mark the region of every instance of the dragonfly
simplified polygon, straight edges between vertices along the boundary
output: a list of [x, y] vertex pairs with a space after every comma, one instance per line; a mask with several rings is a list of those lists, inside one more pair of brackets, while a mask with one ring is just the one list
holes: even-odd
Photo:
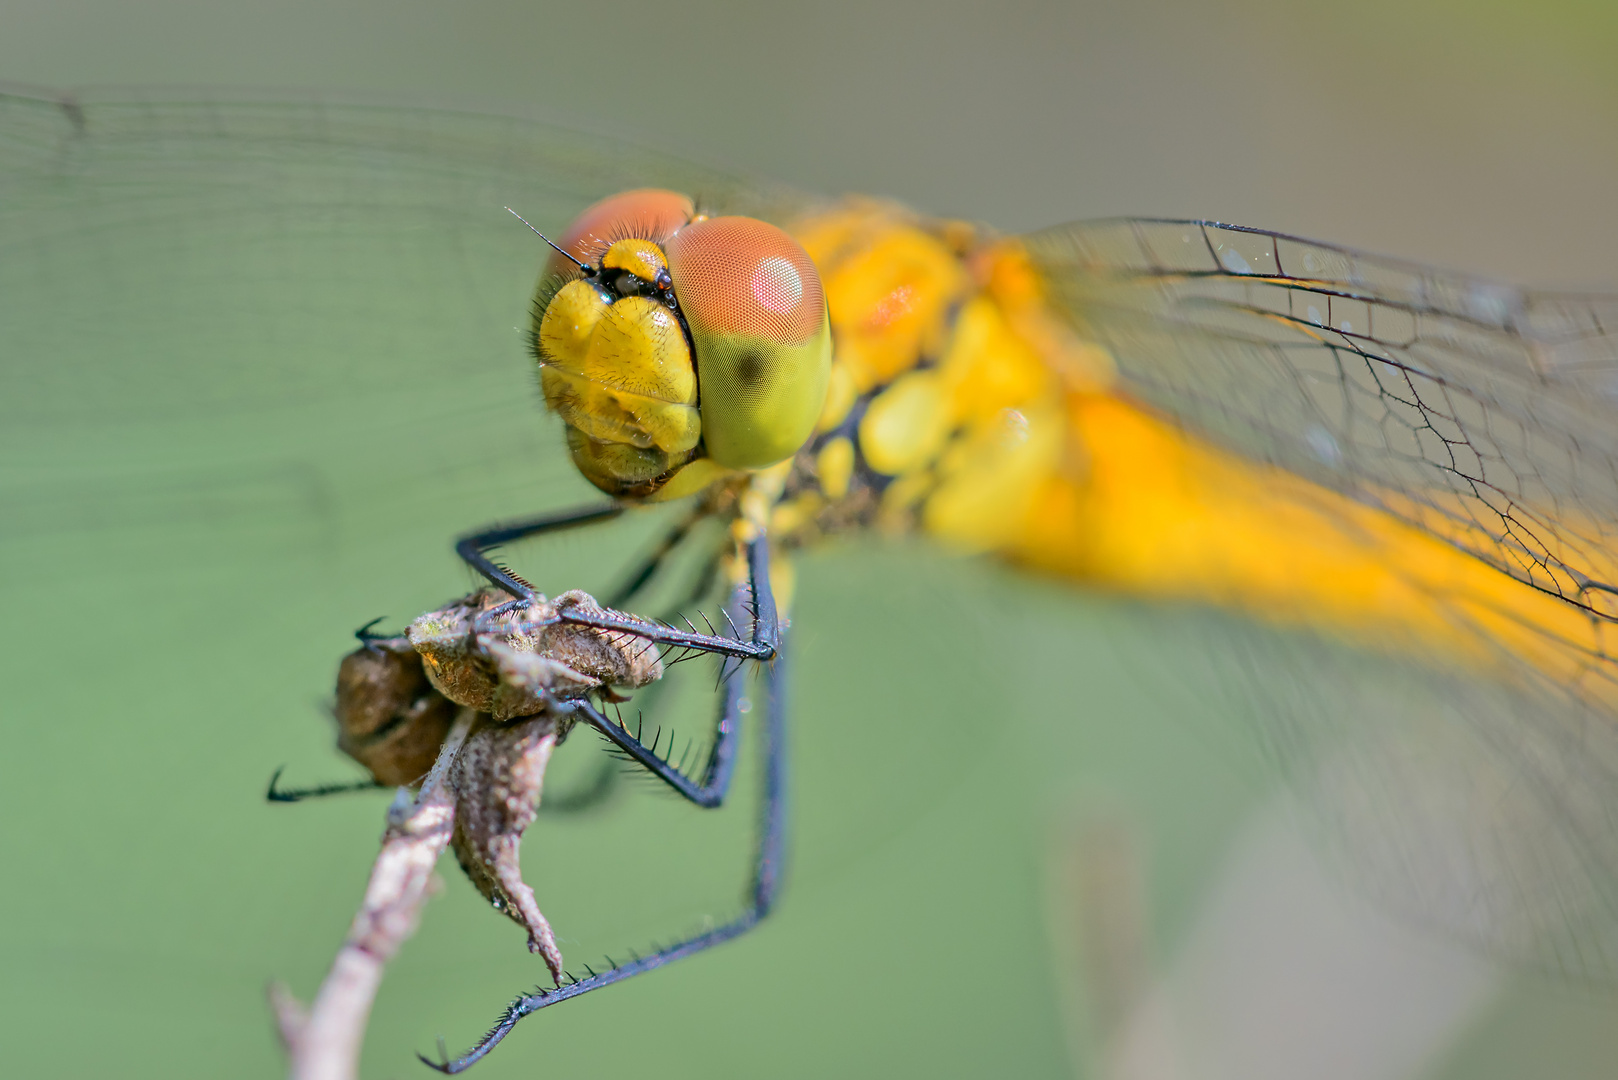
[[[1281, 759], [1327, 763], [1316, 795], [1400, 903], [1497, 951], [1583, 979], [1610, 980], [1618, 950], [1618, 666], [1613, 661], [1618, 602], [1618, 298], [1539, 293], [1248, 227], [1202, 221], [1135, 219], [1072, 223], [1013, 237], [868, 198], [824, 199], [644, 150], [511, 118], [316, 103], [0, 96], [0, 228], [9, 354], [8, 455], [51, 481], [16, 498], [25, 531], [209, 514], [253, 522], [232, 543], [330, 542], [301, 533], [334, 502], [455, 523], [456, 505], [405, 509], [412, 474], [455, 474], [472, 490], [509, 485], [520, 467], [579, 505], [461, 535], [459, 555], [519, 605], [534, 589], [497, 557], [502, 544], [664, 506], [685, 507], [651, 557], [629, 566], [626, 603], [703, 524], [712, 525], [700, 580], [730, 588], [733, 633], [682, 631], [625, 612], [591, 616], [594, 626], [762, 665], [766, 785], [754, 870], [741, 918], [638, 960], [517, 999], [486, 1038], [441, 1070], [468, 1068], [531, 1012], [738, 936], [769, 914], [784, 853], [784, 673], [795, 554], [843, 533], [916, 534], [1074, 585], [1145, 600], [1213, 606], [1377, 662], [1338, 670], [1333, 649], [1302, 646], [1301, 679], [1254, 693], [1250, 711]], [[708, 771], [692, 774], [592, 706], [586, 718], [640, 764], [702, 806], [721, 801], [746, 698], [737, 679], [724, 679]], [[250, 288], [307, 246], [298, 304], [217, 311], [208, 301], [222, 287]], [[103, 468], [135, 415], [169, 417], [173, 444]], [[313, 456], [355, 463], [336, 481], [283, 456], [293, 412], [320, 420], [298, 434]], [[336, 239], [385, 253], [394, 275], [359, 287]], [[433, 319], [444, 308], [476, 313], [486, 337], [449, 339]], [[149, 260], [135, 271], [96, 258], [113, 237], [141, 243]], [[537, 374], [566, 438], [532, 420], [542, 408], [511, 372]], [[309, 342], [299, 330], [306, 315], [355, 327], [344, 342]], [[44, 297], [79, 299], [71, 327], [33, 315]], [[121, 368], [115, 357], [128, 341], [157, 342], [156, 362]], [[655, 358], [659, 382], [610, 366], [636, 349]], [[529, 314], [535, 367], [500, 332]], [[552, 252], [503, 215], [508, 204], [558, 242]], [[77, 491], [92, 459], [103, 477], [89, 508]], [[610, 322], [621, 346], [597, 347]]]

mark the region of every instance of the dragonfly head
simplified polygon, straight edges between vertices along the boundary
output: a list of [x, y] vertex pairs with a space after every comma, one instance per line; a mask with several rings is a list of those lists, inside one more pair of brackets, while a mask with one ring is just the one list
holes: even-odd
[[588, 208], [564, 234], [535, 295], [532, 341], [547, 404], [565, 420], [572, 458], [587, 479], [613, 496], [648, 498], [690, 493], [728, 472], [763, 468], [792, 456], [809, 437], [823, 407], [831, 363], [831, 335], [820, 275], [804, 250], [780, 228], [751, 218], [701, 216], [685, 195], [642, 189], [610, 197]]

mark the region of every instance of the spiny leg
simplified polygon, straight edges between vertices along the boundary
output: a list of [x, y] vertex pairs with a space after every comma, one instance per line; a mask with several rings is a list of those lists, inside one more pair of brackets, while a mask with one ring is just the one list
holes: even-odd
[[652, 953], [549, 990], [542, 988], [514, 1000], [493, 1028], [470, 1051], [452, 1061], [445, 1056], [436, 1062], [418, 1054], [423, 1062], [443, 1074], [459, 1074], [480, 1060], [526, 1016], [553, 1004], [654, 969], [728, 941], [750, 930], [770, 913], [777, 897], [783, 871], [787, 801], [786, 777], [787, 759], [785, 702], [787, 673], [785, 657], [779, 653], [775, 662], [762, 668], [766, 702], [762, 752], [764, 761], [759, 836], [753, 860], [753, 873], [743, 912], [731, 922]]
[[[489, 557], [488, 552], [500, 545], [535, 535], [586, 525], [616, 517], [624, 511], [620, 504], [588, 507], [511, 523], [493, 525], [461, 537], [454, 546], [459, 557], [491, 583], [516, 598], [481, 613], [480, 622], [491, 627], [503, 616], [525, 607], [538, 592], [530, 583]], [[772, 602], [769, 638], [746, 642], [720, 635], [681, 631], [643, 618], [603, 609], [563, 608], [543, 622], [519, 623], [512, 629], [535, 629], [547, 623], [560, 622], [632, 634], [659, 645], [717, 653], [738, 658], [769, 660], [773, 655], [775, 626]]]
[[268, 802], [290, 803], [328, 796], [366, 791], [386, 790], [387, 786], [372, 780], [330, 783], [296, 788], [279, 788], [278, 782], [284, 770], [284, 766], [276, 769], [270, 780], [265, 794]]
[[469, 565], [491, 583], [520, 599], [531, 599], [536, 592], [530, 584], [488, 557], [487, 552], [501, 545], [533, 536], [584, 526], [617, 517], [624, 512], [624, 507], [617, 504], [598, 504], [511, 522], [493, 524], [459, 538], [456, 543], [456, 553]]
[[[561, 708], [577, 712], [624, 752], [698, 805], [713, 807], [722, 802], [733, 768], [735, 736], [742, 697], [725, 678], [726, 693], [722, 701], [712, 750], [702, 781], [693, 782], [588, 702], [567, 703]], [[529, 583], [488, 556], [491, 549], [529, 537], [603, 521], [622, 514], [623, 506], [596, 505], [519, 521], [488, 526], [458, 539], [456, 553], [485, 579], [520, 599], [485, 613], [485, 619], [517, 606], [537, 592]], [[776, 630], [773, 597], [767, 597], [770, 617], [766, 623], [755, 618], [751, 643], [718, 635], [678, 631], [671, 626], [613, 612], [588, 613], [574, 609], [561, 612], [561, 620], [603, 629], [632, 633], [656, 645], [751, 659], [769, 659], [774, 654]], [[655, 575], [664, 558], [685, 539], [704, 514], [695, 509], [667, 532], [652, 552], [638, 565], [614, 599], [614, 604], [634, 594]], [[750, 557], [750, 580], [736, 590], [726, 611], [733, 625], [741, 622], [748, 606], [758, 608], [758, 575]], [[692, 596], [705, 595], [710, 588], [719, 563], [717, 553], [705, 561]], [[767, 564], [767, 547], [761, 543], [753, 545]]]
[[672, 739], [668, 750], [658, 753], [656, 739], [650, 748], [628, 730], [586, 701], [568, 702], [559, 706], [593, 726], [627, 758], [633, 761], [664, 782], [685, 799], [703, 808], [716, 808], [722, 804], [733, 776], [740, 722], [747, 700], [739, 679], [733, 676], [724, 679], [712, 745], [702, 772], [698, 778], [689, 777], [671, 762]]
[[[616, 504], [589, 506], [507, 523], [496, 523], [460, 537], [456, 543], [456, 553], [471, 567], [492, 584], [520, 598], [529, 598], [536, 592], [530, 583], [488, 556], [492, 549], [533, 536], [601, 522], [619, 516], [626, 508]], [[626, 603], [656, 575], [666, 557], [689, 537], [692, 528], [710, 515], [699, 505], [670, 527], [651, 552], [626, 577], [625, 583], [611, 595], [605, 607], [612, 609]], [[680, 617], [679, 610], [708, 595], [718, 571], [721, 548], [717, 547], [704, 561], [693, 587], [666, 618], [652, 621], [665, 624], [653, 633], [660, 644], [689, 645], [703, 651], [716, 651], [706, 647], [724, 639], [696, 634], [695, 626], [691, 627], [693, 636], [681, 635], [684, 640], [672, 641], [660, 635], [659, 630], [672, 628], [669, 620]], [[603, 628], [638, 631], [642, 628], [619, 624], [596, 623]], [[362, 627], [362, 634], [381, 619]]]
[[[577, 789], [547, 796], [538, 809], [541, 814], [559, 816], [588, 812], [606, 803], [618, 789], [621, 767], [611, 759], [604, 761], [588, 781]], [[331, 783], [297, 788], [282, 788], [277, 785], [285, 767], [276, 769], [269, 783], [265, 799], [270, 802], [291, 803], [343, 794], [363, 792], [393, 790], [387, 785], [369, 780]]]
[[[678, 619], [695, 633], [696, 626], [685, 613], [687, 609], [693, 608], [711, 595], [722, 564], [725, 545], [715, 545], [703, 560], [698, 573], [688, 589], [653, 620], [672, 627]], [[698, 616], [707, 622], [706, 617], [698, 610]], [[715, 629], [708, 622], [709, 630]]]
[[[492, 525], [459, 539], [455, 548], [464, 560], [492, 583], [513, 594], [519, 604], [535, 593], [530, 585], [486, 556], [489, 549], [527, 537], [587, 525], [619, 516], [623, 507], [600, 504], [508, 523]], [[610, 617], [607, 621], [593, 620], [579, 613], [561, 621], [584, 622], [604, 628], [630, 631], [667, 646], [702, 651], [720, 651], [729, 655], [760, 656], [760, 650], [728, 638], [677, 631], [667, 626], [631, 618]], [[390, 786], [371, 781], [329, 783], [289, 789], [277, 786], [283, 770], [279, 768], [271, 779], [266, 794], [267, 801], [287, 803], [370, 790], [383, 790]], [[550, 801], [545, 806], [546, 813], [564, 813], [587, 809], [601, 803], [616, 787], [617, 770], [608, 765], [583, 792]], [[693, 513], [666, 536], [658, 550], [635, 575], [642, 585], [655, 571], [658, 561], [681, 541], [701, 515]], [[375, 634], [371, 630], [384, 619], [376, 618], [354, 632], [357, 639], [366, 645], [393, 637]], [[660, 772], [667, 772], [667, 763], [631, 739], [638, 751], [625, 748], [632, 755], [659, 762]], [[717, 558], [708, 561], [699, 584], [705, 593], [717, 563]], [[597, 711], [592, 721], [608, 722]]]
[[[721, 697], [710, 754], [699, 779], [690, 778], [638, 738], [586, 700], [558, 703], [558, 709], [573, 713], [589, 723], [626, 754], [689, 801], [706, 809], [721, 806], [733, 777], [742, 716], [748, 707], [745, 687], [734, 670], [721, 670]], [[756, 651], [751, 658], [770, 659], [776, 655], [780, 631], [769, 581], [768, 541], [762, 537], [747, 545], [748, 577], [733, 592], [726, 609], [733, 624], [752, 623], [751, 644]], [[706, 649], [721, 653], [723, 665], [739, 654], [730, 650]]]
[[[295, 788], [278, 787], [285, 765], [274, 771], [266, 791], [266, 801], [278, 803], [290, 803], [331, 796], [359, 792], [392, 789], [396, 784], [383, 782], [376, 779], [332, 782]], [[399, 635], [374, 633], [372, 629], [387, 618], [383, 616], [371, 620], [354, 631], [354, 638], [362, 644], [360, 652], [385, 657], [387, 645], [399, 639]], [[372, 744], [389, 737], [403, 724], [418, 722], [421, 717], [408, 715], [402, 706], [379, 726], [369, 728], [363, 732], [358, 745]], [[332, 712], [341, 729], [347, 726], [344, 716], [340, 674], [338, 701]], [[355, 659], [356, 653], [344, 658], [343, 669]]]
[[[575, 808], [583, 810], [604, 801], [612, 793], [623, 774], [615, 763], [628, 760], [643, 764], [636, 755], [625, 752], [611, 735], [602, 735], [615, 748], [610, 759], [598, 772], [590, 787], [577, 793], [569, 792], [559, 798], [549, 797], [541, 810], [568, 813]], [[649, 720], [654, 720], [664, 710], [668, 697], [669, 682], [666, 678], [641, 689], [635, 697], [636, 715], [634, 737], [644, 745], [644, 731]], [[715, 552], [705, 563], [695, 585], [682, 600], [674, 605], [671, 613], [657, 617], [655, 621], [668, 625], [683, 610], [710, 594], [720, 563], [719, 553]], [[659, 756], [662, 731], [661, 724], [652, 728], [656, 732], [650, 753], [664, 765], [668, 765], [673, 746], [672, 729], [669, 748]], [[629, 725], [615, 709], [619, 731], [628, 731]], [[721, 701], [719, 723], [724, 724], [725, 703]], [[683, 759], [678, 773], [684, 775]], [[705, 775], [712, 775], [712, 763]], [[691, 625], [690, 618], [684, 618], [687, 625]], [[673, 664], [687, 657], [679, 657]]]

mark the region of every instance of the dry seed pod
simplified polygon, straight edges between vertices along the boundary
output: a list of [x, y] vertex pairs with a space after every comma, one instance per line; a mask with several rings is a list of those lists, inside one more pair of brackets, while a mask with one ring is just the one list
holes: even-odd
[[562, 960], [553, 932], [521, 874], [519, 846], [523, 832], [536, 817], [546, 765], [558, 740], [557, 723], [547, 715], [505, 724], [483, 720], [467, 741], [451, 767], [450, 785], [457, 797], [451, 845], [462, 868], [475, 887], [497, 908], [529, 932], [529, 949], [543, 957], [554, 979], [561, 978]]
[[493, 630], [474, 635], [474, 623], [481, 614], [511, 598], [500, 590], [486, 589], [415, 619], [406, 632], [411, 643], [422, 656], [428, 678], [448, 699], [503, 720], [535, 714], [543, 707], [542, 691], [566, 699], [608, 686], [641, 687], [661, 676], [663, 668], [655, 647], [632, 635], [560, 623], [522, 629], [568, 608], [603, 611], [588, 594], [576, 591], [562, 594], [555, 603], [536, 597], [526, 611], [509, 613], [497, 619]]
[[542, 691], [548, 691], [558, 698], [574, 698], [600, 686], [602, 681], [575, 670], [561, 661], [533, 652], [521, 651], [506, 644], [503, 639], [484, 636], [479, 639], [483, 654], [493, 665], [501, 686], [500, 696], [515, 702], [533, 702], [537, 706]]
[[[454, 702], [505, 719], [522, 714], [524, 701], [501, 700], [502, 686], [493, 665], [478, 647], [473, 635], [473, 622], [481, 612], [510, 598], [506, 594], [484, 589], [435, 611], [423, 614], [411, 623], [406, 632], [408, 639], [422, 658], [427, 676], [439, 691]], [[530, 713], [539, 710], [538, 701], [526, 701]]]
[[335, 712], [339, 749], [364, 766], [378, 783], [390, 786], [413, 785], [430, 769], [454, 719], [456, 706], [431, 686], [419, 656], [403, 637], [368, 642], [342, 659], [337, 679]]
[[[654, 645], [632, 634], [572, 626], [563, 624], [547, 629], [543, 653], [597, 680], [599, 684], [634, 689], [646, 686], [663, 676], [660, 652]], [[557, 596], [552, 605], [559, 611], [579, 611], [597, 614], [617, 614], [598, 604], [593, 597], [581, 590], [570, 590]]]

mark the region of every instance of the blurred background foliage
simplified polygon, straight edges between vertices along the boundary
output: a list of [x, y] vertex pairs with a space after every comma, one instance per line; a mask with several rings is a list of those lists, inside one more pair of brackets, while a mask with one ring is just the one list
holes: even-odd
[[[6, 248], [0, 276], [27, 331], [5, 335], [0, 588], [8, 618], [0, 664], [7, 689], [0, 900], [0, 1029], [12, 1075], [249, 1076], [280, 1070], [261, 987], [273, 975], [310, 994], [353, 912], [380, 826], [381, 798], [266, 807], [261, 785], [284, 762], [293, 782], [344, 776], [322, 708], [349, 629], [381, 613], [405, 619], [467, 585], [445, 542], [455, 531], [572, 493], [554, 427], [537, 416], [517, 335], [528, 284], [524, 236], [441, 252], [462, 294], [392, 295], [382, 246], [303, 279], [315, 257], [218, 228], [216, 242], [154, 249], [191, 289], [144, 312], [73, 308], [96, 283], [36, 290], [41, 267], [90, 266], [94, 220], [76, 250]], [[796, 864], [780, 914], [746, 941], [528, 1021], [479, 1071], [488, 1077], [601, 1070], [615, 1075], [1268, 1076], [1360, 1076], [1606, 1076], [1618, 1054], [1612, 998], [1434, 953], [1430, 1000], [1450, 1005], [1392, 1035], [1377, 1004], [1427, 986], [1394, 963], [1315, 1014], [1305, 994], [1269, 1011], [1254, 956], [1288, 953], [1294, 978], [1328, 977], [1339, 954], [1289, 953], [1288, 942], [1332, 940], [1368, 956], [1404, 930], [1308, 921], [1319, 896], [1275, 833], [1274, 780], [1243, 744], [1242, 708], [1217, 665], [1218, 616], [1137, 607], [908, 545], [856, 541], [804, 560], [795, 613]], [[12, 1], [0, 39], [0, 79], [63, 88], [102, 84], [288, 88], [323, 97], [495, 109], [597, 131], [821, 191], [863, 190], [1011, 229], [1110, 214], [1198, 215], [1266, 226], [1534, 284], [1612, 287], [1618, 222], [1618, 13], [1599, 3], [1077, 3], [822, 5], [283, 2], [274, 5]], [[724, 917], [742, 882], [750, 814], [700, 815], [635, 785], [602, 813], [535, 826], [525, 864], [573, 962]], [[448, 885], [387, 977], [369, 1037], [366, 1076], [423, 1075], [409, 1051], [466, 1044], [537, 971], [518, 935], [446, 867]], [[545, 586], [602, 588], [638, 539], [627, 532], [574, 536], [522, 554]], [[275, 378], [289, 356], [354, 357], [353, 381], [415, 380], [367, 416], [323, 396], [320, 370], [294, 394]], [[1179, 1010], [1182, 1064], [1142, 1071], [1107, 1048], [1155, 1000]], [[96, 281], [140, 282], [154, 250], [145, 233], [98, 264]], [[174, 356], [118, 349], [155, 325], [195, 327]], [[587, 775], [597, 753], [583, 737], [559, 755], [559, 782]], [[260, 383], [281, 400], [209, 414], [203, 384], [240, 406]], [[478, 440], [421, 427], [438, 416], [470, 425], [492, 401]], [[342, 231], [302, 224], [323, 254], [344, 252]], [[243, 325], [239, 303], [249, 284], [272, 319]], [[171, 397], [144, 369], [197, 380]], [[68, 307], [23, 311], [18, 297], [49, 294]], [[411, 239], [424, 266], [440, 236]]]

